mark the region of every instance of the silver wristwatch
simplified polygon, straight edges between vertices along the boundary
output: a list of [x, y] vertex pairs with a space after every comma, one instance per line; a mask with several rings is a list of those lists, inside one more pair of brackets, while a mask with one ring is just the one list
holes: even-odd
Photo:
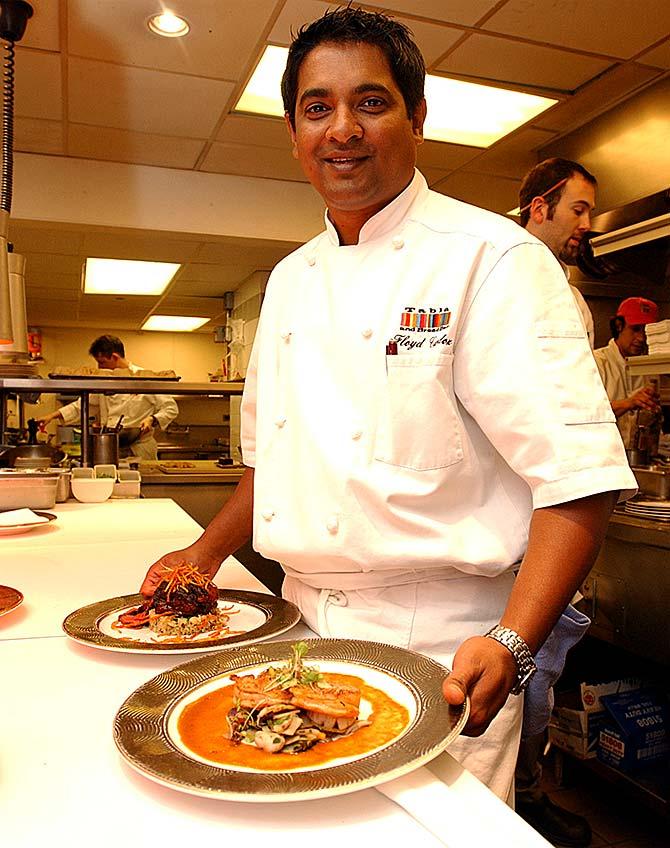
[[517, 667], [517, 680], [510, 694], [518, 695], [524, 690], [537, 670], [536, 665], [527, 644], [514, 630], [497, 624], [487, 632], [484, 636], [494, 639], [506, 647], [514, 657]]

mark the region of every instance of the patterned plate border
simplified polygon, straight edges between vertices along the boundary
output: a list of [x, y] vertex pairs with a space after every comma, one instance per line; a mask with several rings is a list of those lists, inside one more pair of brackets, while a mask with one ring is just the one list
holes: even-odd
[[2, 585], [4, 586], [0, 586], [0, 616], [10, 612], [19, 606], [23, 602], [24, 598], [23, 594], [19, 590]]
[[205, 639], [189, 642], [145, 642], [121, 641], [102, 632], [97, 623], [105, 616], [117, 610], [139, 605], [143, 599], [140, 594], [126, 595], [97, 602], [83, 607], [69, 614], [63, 622], [63, 631], [74, 640], [92, 647], [125, 652], [185, 654], [200, 651], [208, 651], [221, 647], [237, 647], [281, 635], [300, 621], [300, 612], [296, 606], [280, 597], [250, 591], [219, 589], [219, 601], [244, 604], [262, 611], [267, 617], [265, 623], [247, 632], [213, 639]]
[[457, 708], [448, 705], [442, 695], [442, 682], [449, 670], [430, 658], [395, 646], [358, 640], [308, 639], [310, 661], [340, 661], [347, 664], [376, 669], [398, 680], [410, 691], [416, 702], [416, 715], [406, 732], [386, 747], [356, 760], [316, 770], [277, 772], [247, 772], [213, 766], [187, 757], [171, 740], [167, 731], [169, 717], [180, 701], [196, 688], [213, 679], [268, 662], [284, 662], [290, 654], [291, 641], [266, 643], [233, 652], [221, 652], [197, 658], [158, 675], [137, 689], [121, 706], [114, 720], [114, 740], [122, 755], [133, 768], [158, 783], [186, 793], [228, 800], [255, 802], [288, 802], [355, 792], [395, 778], [428, 762], [444, 750], [462, 731], [469, 713], [469, 702]]

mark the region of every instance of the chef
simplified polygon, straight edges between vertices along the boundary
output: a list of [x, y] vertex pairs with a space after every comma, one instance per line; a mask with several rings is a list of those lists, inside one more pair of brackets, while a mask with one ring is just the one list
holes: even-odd
[[149, 569], [141, 590], [150, 596], [165, 567], [187, 559], [211, 576], [253, 529], [254, 548], [285, 567], [284, 595], [299, 606], [308, 625], [323, 637], [353, 637], [391, 643], [431, 655], [454, 669], [443, 684], [445, 699], [457, 705], [469, 694], [472, 712], [465, 733], [449, 750], [504, 800], [511, 794], [521, 720], [521, 693], [533, 670], [532, 654], [539, 648], [596, 556], [617, 491], [634, 487], [612, 414], [561, 269], [547, 248], [511, 221], [430, 191], [415, 165], [425, 114], [423, 59], [407, 28], [386, 16], [348, 7], [328, 13], [299, 32], [291, 47], [281, 87], [294, 156], [326, 203], [325, 231], [279, 263], [270, 278], [247, 375], [243, 401], [242, 446], [246, 470], [233, 497], [192, 546], [166, 555]]
[[611, 338], [607, 346], [593, 351], [597, 366], [617, 421], [617, 425], [626, 449], [632, 449], [638, 411], [645, 410], [656, 413], [660, 410], [659, 403], [660, 399], [656, 388], [648, 383], [644, 377], [630, 374], [626, 366], [626, 357], [644, 355], [647, 350], [645, 325], [657, 322], [658, 308], [656, 302], [640, 297], [630, 297], [620, 303], [615, 316], [610, 319]]
[[[154, 435], [155, 427], [165, 429], [177, 417], [178, 407], [173, 397], [167, 395], [120, 394], [116, 395], [90, 395], [91, 411], [101, 425], [113, 427], [122, 419], [122, 429], [120, 433], [120, 456], [132, 455], [145, 460], [157, 460], [157, 445]], [[124, 343], [114, 335], [103, 335], [94, 340], [89, 349], [89, 353], [96, 361], [100, 369], [128, 369], [133, 375], [144, 370], [126, 359]], [[79, 422], [81, 414], [81, 404], [78, 400], [38, 419], [45, 424], [55, 419], [67, 424]]]

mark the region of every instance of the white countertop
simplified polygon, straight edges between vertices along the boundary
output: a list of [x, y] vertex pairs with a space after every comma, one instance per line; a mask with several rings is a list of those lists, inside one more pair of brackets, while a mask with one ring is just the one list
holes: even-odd
[[[24, 605], [0, 618], [0, 666], [3, 671], [3, 707], [0, 725], [0, 816], [3, 844], [17, 848], [48, 844], [64, 836], [71, 846], [113, 846], [162, 842], [180, 845], [234, 844], [250, 848], [267, 848], [268, 844], [317, 845], [321, 848], [363, 845], [468, 848], [483, 845], [545, 848], [548, 844], [448, 755], [443, 753], [429, 766], [385, 785], [383, 792], [372, 789], [321, 800], [267, 804], [238, 803], [197, 797], [160, 786], [131, 770], [115, 749], [111, 724], [120, 705], [137, 687], [161, 671], [187, 661], [190, 657], [108, 652], [74, 643], [64, 635], [60, 624], [67, 614], [85, 603], [136, 591], [148, 565], [164, 552], [190, 544], [202, 531], [173, 501], [154, 499], [86, 505], [69, 503], [57, 506], [58, 523], [25, 535], [2, 537], [0, 548], [0, 582], [25, 593]], [[231, 556], [217, 576], [218, 585], [268, 592]], [[398, 804], [415, 813], [420, 806], [422, 826]], [[305, 634], [300, 624], [281, 639]]]

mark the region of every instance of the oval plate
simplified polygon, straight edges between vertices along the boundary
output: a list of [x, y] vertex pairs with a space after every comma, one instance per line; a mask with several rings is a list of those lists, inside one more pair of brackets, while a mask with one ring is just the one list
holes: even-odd
[[300, 621], [300, 612], [295, 605], [279, 597], [272, 595], [248, 591], [219, 589], [219, 607], [233, 606], [238, 612], [230, 618], [231, 630], [243, 630], [229, 635], [209, 639], [206, 635], [186, 641], [171, 641], [167, 639], [157, 639], [149, 628], [136, 629], [124, 628], [117, 631], [111, 628], [111, 624], [121, 613], [139, 605], [143, 599], [140, 594], [121, 596], [97, 602], [81, 608], [69, 614], [62, 624], [66, 634], [76, 641], [92, 647], [121, 652], [183, 654], [208, 651], [223, 647], [237, 647], [272, 638], [284, 633]]
[[10, 587], [4, 586], [0, 586], [0, 616], [8, 613], [17, 607], [23, 602], [24, 598], [23, 594], [19, 591]]
[[448, 705], [442, 695], [442, 682], [449, 670], [429, 658], [405, 649], [383, 644], [356, 640], [306, 640], [309, 647], [306, 662], [357, 676], [386, 691], [397, 701], [399, 695], [409, 708], [410, 720], [407, 729], [386, 746], [372, 752], [322, 766], [301, 769], [296, 758], [296, 768], [289, 771], [240, 770], [200, 760], [194, 752], [191, 756], [178, 734], [176, 718], [183, 706], [216, 687], [228, 685], [231, 674], [250, 671], [256, 673], [269, 665], [285, 663], [290, 655], [291, 641], [267, 643], [232, 652], [221, 652], [198, 658], [158, 675], [139, 688], [123, 703], [114, 720], [114, 739], [121, 753], [130, 765], [143, 775], [163, 785], [186, 793], [227, 800], [255, 802], [287, 802], [350, 793], [399, 777], [427, 763], [447, 748], [465, 726], [469, 712], [469, 702], [457, 708]]

